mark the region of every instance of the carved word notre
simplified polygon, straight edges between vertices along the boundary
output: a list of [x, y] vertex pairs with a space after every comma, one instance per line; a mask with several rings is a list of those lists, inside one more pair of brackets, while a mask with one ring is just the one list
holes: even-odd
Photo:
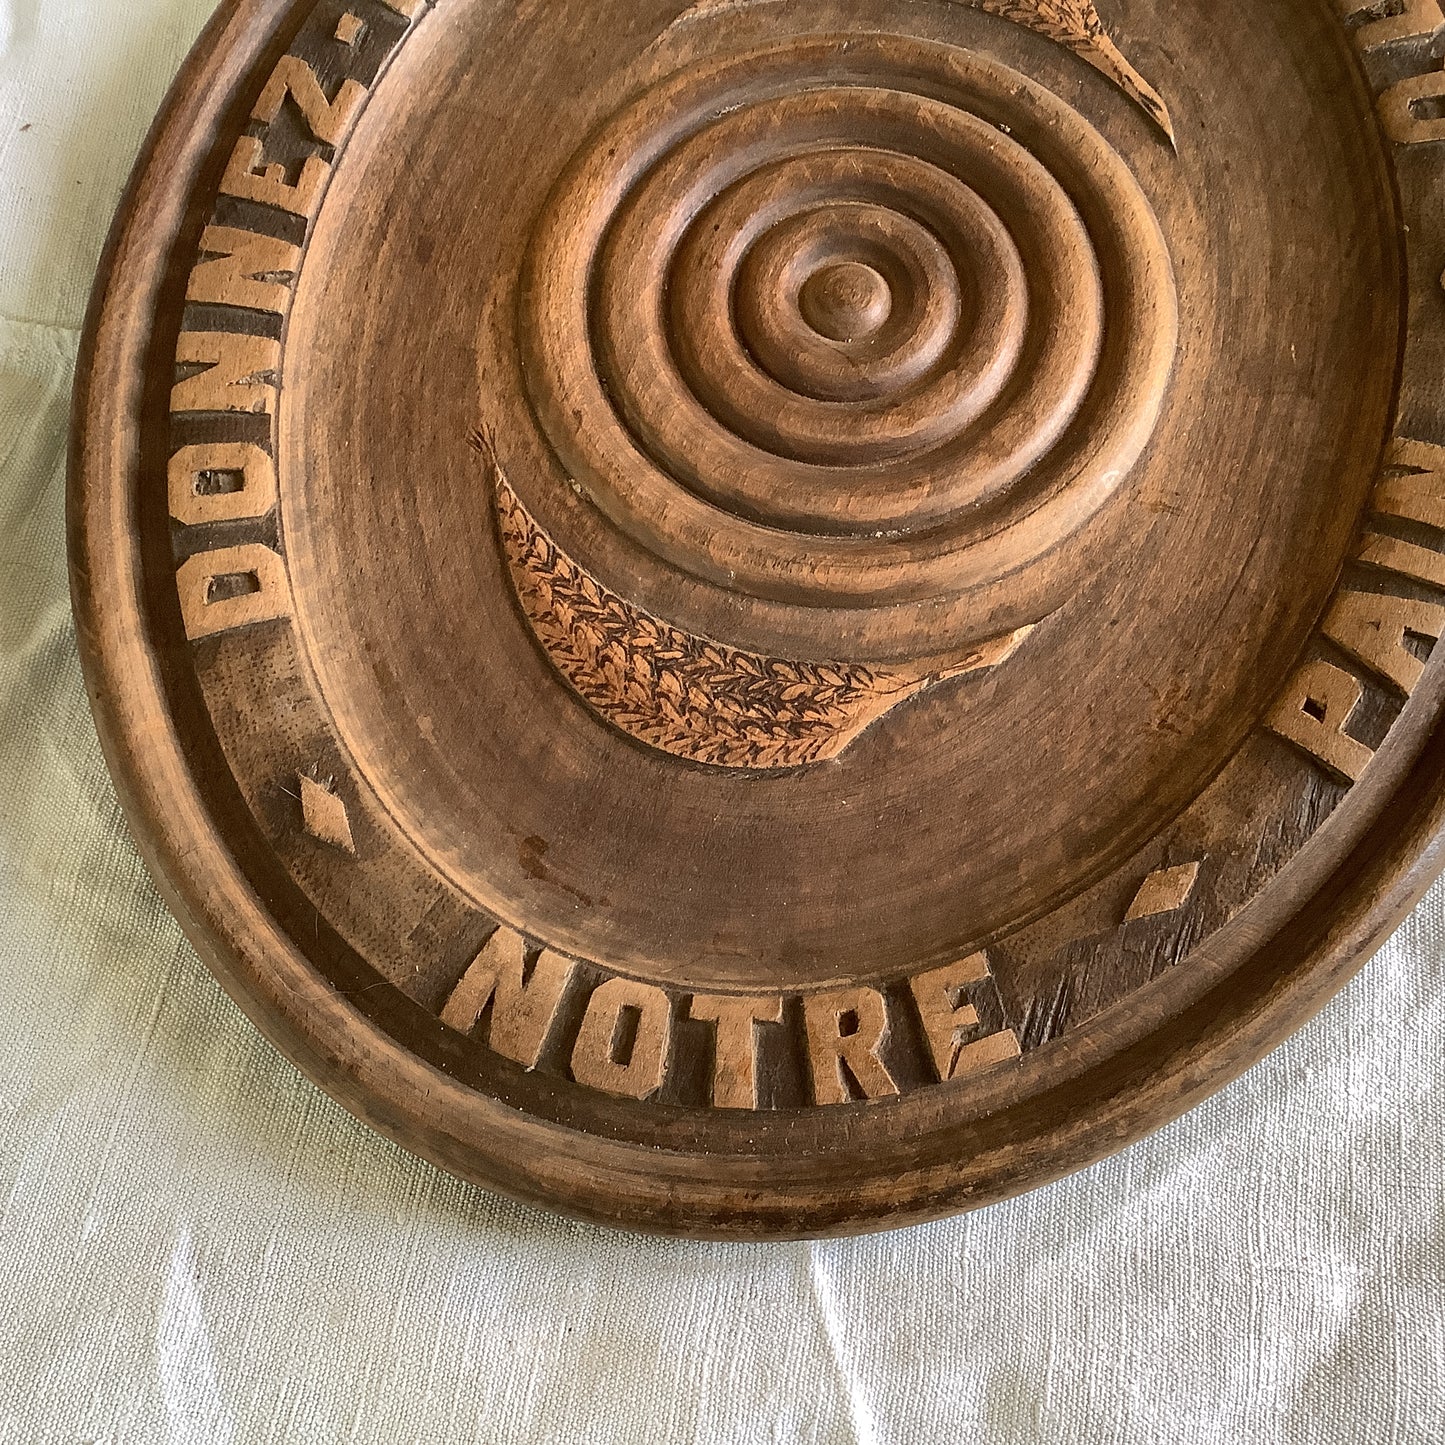
[[[1319, 631], [1365, 673], [1401, 697], [1409, 698], [1419, 683], [1425, 666], [1407, 644], [1412, 636], [1434, 644], [1445, 630], [1445, 607], [1433, 602], [1360, 590], [1345, 583], [1335, 595]], [[1357, 782], [1375, 752], [1346, 730], [1364, 694], [1364, 682], [1356, 673], [1320, 657], [1305, 662], [1296, 672], [1267, 720], [1267, 727], [1310, 754], [1332, 774], [1346, 783]], [[1445, 447], [1399, 437], [1392, 442], [1383, 479], [1376, 485], [1370, 504], [1373, 512], [1445, 531]], [[1382, 534], [1366, 534], [1358, 560], [1385, 573], [1445, 591], [1445, 553]]]
[[574, 1080], [589, 1087], [641, 1100], [656, 1092], [664, 1080], [671, 1039], [671, 1003], [664, 991], [656, 986], [623, 978], [610, 978], [593, 991], [572, 1052], [571, 1064]]
[[[676, 1017], [713, 1025], [715, 1046], [711, 1085], [713, 1108], [754, 1111], [766, 1107], [760, 1068], [758, 1027], [783, 1025], [789, 1014], [783, 995], [691, 995], [678, 1012], [665, 989], [632, 979], [608, 976], [591, 991], [568, 1056], [573, 1080], [592, 1089], [636, 1100], [648, 1099], [664, 1085], [677, 1041]], [[503, 925], [494, 932], [441, 1007], [441, 1023], [458, 1032], [471, 1035], [489, 1014], [487, 1047], [526, 1068], [535, 1069], [564, 1012], [564, 1001], [579, 965], [548, 949], [534, 950], [521, 935]], [[891, 1027], [890, 1005], [882, 992], [863, 986], [801, 996], [802, 1037], [793, 1041], [806, 1062], [815, 1104], [836, 1105], [891, 1097], [902, 1091], [886, 1060]], [[986, 956], [979, 952], [956, 963], [916, 975], [907, 984], [933, 1069], [941, 1083], [956, 1080], [1020, 1055], [1020, 1044], [1011, 1028], [986, 1034], [969, 994], [991, 976]]]
[[807, 1047], [815, 1101], [819, 1104], [843, 1104], [855, 1097], [871, 1099], [898, 1094], [898, 1088], [879, 1054], [889, 1024], [882, 994], [862, 986], [804, 998]]

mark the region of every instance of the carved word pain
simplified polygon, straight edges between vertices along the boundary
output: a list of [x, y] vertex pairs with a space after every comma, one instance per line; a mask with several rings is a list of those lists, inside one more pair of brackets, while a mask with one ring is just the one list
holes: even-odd
[[[1445, 630], [1445, 608], [1440, 601], [1376, 590], [1366, 582], [1346, 581], [1335, 594], [1320, 626], [1320, 635], [1342, 653], [1347, 663], [1319, 655], [1304, 662], [1296, 671], [1267, 721], [1272, 730], [1301, 748], [1344, 783], [1355, 783], [1374, 757], [1374, 750], [1348, 730], [1366, 690], [1362, 675], [1398, 697], [1409, 699], [1423, 676], [1424, 665], [1417, 651], [1434, 644]], [[1369, 507], [1376, 516], [1430, 530], [1425, 534], [1437, 542], [1445, 527], [1445, 447], [1398, 437], [1390, 446], [1383, 478], [1375, 487]], [[1357, 559], [1388, 585], [1445, 596], [1445, 554], [1419, 541], [1375, 531], [1366, 534]]]

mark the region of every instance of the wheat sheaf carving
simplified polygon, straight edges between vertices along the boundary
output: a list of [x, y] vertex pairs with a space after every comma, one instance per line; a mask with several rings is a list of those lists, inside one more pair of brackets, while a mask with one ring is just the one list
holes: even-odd
[[[1154, 122], [1173, 146], [1175, 139], [1171, 118], [1163, 99], [1125, 57], [1107, 33], [1093, 0], [952, 0], [1018, 24], [1072, 50], [1126, 93]], [[699, 0], [673, 22], [674, 26], [693, 20], [760, 4], [786, 4], [788, 0]]]
[[764, 657], [686, 632], [634, 606], [595, 579], [551, 541], [493, 463], [497, 511], [503, 547], [522, 612], [548, 659], [575, 693], [605, 721], [643, 743], [689, 761], [730, 769], [773, 770], [796, 768], [836, 758], [872, 723], [905, 699], [944, 679], [996, 666], [1012, 655], [1033, 627], [1026, 627], [978, 646], [947, 667], [922, 671]]
[[963, 0], [975, 8], [1014, 22], [1068, 47], [1121, 88], [1154, 122], [1173, 145], [1175, 139], [1171, 118], [1162, 97], [1129, 62], [1107, 34], [1093, 0]]

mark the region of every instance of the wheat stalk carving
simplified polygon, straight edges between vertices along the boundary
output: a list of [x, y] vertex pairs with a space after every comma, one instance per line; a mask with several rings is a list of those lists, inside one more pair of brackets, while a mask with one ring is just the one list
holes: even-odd
[[547, 657], [572, 690], [606, 722], [648, 745], [693, 762], [734, 769], [767, 770], [794, 768], [835, 758], [871, 724], [903, 700], [944, 679], [997, 665], [1018, 649], [1031, 626], [979, 645], [950, 666], [923, 671], [765, 657], [684, 631], [631, 604], [590, 575], [548, 537], [493, 462], [497, 511], [503, 548], [523, 614]]
[[1093, 0], [963, 0], [976, 8], [1019, 24], [1071, 49], [1120, 87], [1159, 127], [1173, 145], [1174, 135], [1171, 118], [1162, 97], [1127, 60], [1106, 32]]

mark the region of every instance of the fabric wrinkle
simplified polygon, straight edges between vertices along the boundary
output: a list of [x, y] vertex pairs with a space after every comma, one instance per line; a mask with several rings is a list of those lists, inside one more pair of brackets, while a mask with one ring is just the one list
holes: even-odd
[[852, 1445], [880, 1445], [876, 1421], [864, 1384], [848, 1358], [844, 1336], [844, 1325], [839, 1316], [837, 1301], [820, 1265], [819, 1252], [821, 1247], [818, 1242], [808, 1241], [801, 1245], [806, 1257], [811, 1299], [817, 1311], [832, 1362], [849, 1406]]
[[183, 1225], [176, 1236], [162, 1298], [155, 1342], [157, 1369], [167, 1416], [169, 1445], [230, 1445], [235, 1438], [234, 1423], [223, 1401], [203, 1301], [198, 1284], [190, 1230]]

